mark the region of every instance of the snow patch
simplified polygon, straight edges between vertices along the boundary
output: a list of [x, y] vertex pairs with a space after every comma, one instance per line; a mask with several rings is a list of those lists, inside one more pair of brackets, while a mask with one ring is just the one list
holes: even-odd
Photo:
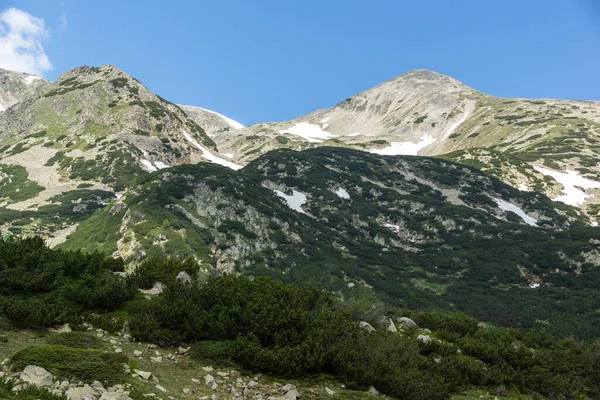
[[445, 134], [442, 139], [443, 140], [447, 139], [462, 123], [464, 123], [467, 118], [469, 114], [468, 110], [462, 117], [462, 118], [450, 127], [450, 128]]
[[529, 216], [519, 207], [511, 203], [501, 199], [494, 199], [498, 205], [500, 209], [506, 211], [510, 211], [515, 213], [526, 223], [531, 226], [538, 227], [537, 220]]
[[337, 136], [323, 130], [320, 126], [304, 122], [301, 122], [290, 128], [283, 130], [279, 131], [280, 134], [289, 134], [301, 137], [312, 143], [319, 143], [330, 138]]
[[30, 75], [25, 77], [24, 77], [23, 81], [24, 79], [25, 84], [29, 85], [35, 81], [38, 80], [42, 79], [41, 77], [32, 75]]
[[424, 135], [417, 144], [409, 141], [405, 142], [392, 142], [390, 146], [380, 149], [374, 149], [368, 150], [369, 152], [381, 155], [417, 155], [420, 150], [430, 145], [436, 141], [431, 135]]
[[385, 223], [383, 226], [395, 232], [396, 233], [400, 232], [401, 229], [399, 225], [389, 224], [390, 223]]
[[157, 169], [150, 161], [145, 159], [140, 159], [141, 163], [146, 167], [149, 172], [153, 172], [157, 171]]
[[541, 286], [539, 283], [532, 283], [528, 286], [531, 288], [537, 288]]
[[530, 189], [524, 184], [522, 183], [518, 185], [518, 189], [521, 191], [530, 191]]
[[324, 124], [328, 122], [330, 118], [331, 117], [328, 117], [324, 118], [322, 121], [321, 119], [321, 124]]
[[184, 131], [183, 134], [187, 141], [193, 145], [197, 148], [202, 151], [203, 157], [212, 162], [216, 164], [222, 165], [231, 169], [236, 170], [240, 169], [243, 167], [230, 161], [225, 160], [219, 157], [214, 155], [201, 145], [195, 140], [188, 133]]
[[568, 170], [566, 173], [555, 171], [540, 167], [534, 167], [535, 170], [545, 175], [550, 176], [553, 178], [563, 186], [563, 195], [555, 197], [553, 200], [562, 202], [569, 205], [578, 206], [585, 203], [586, 198], [592, 197], [592, 195], [587, 194], [579, 188], [587, 189], [600, 188], [600, 182], [593, 181], [580, 176], [576, 171]]
[[335, 192], [337, 196], [343, 199], [350, 199], [350, 195], [344, 188], [340, 188]]
[[169, 168], [169, 165], [166, 164], [160, 161], [155, 161], [154, 164], [158, 169], [162, 169]]
[[226, 157], [231, 159], [232, 157], [233, 159], [234, 155], [233, 153], [223, 153], [222, 155]]
[[5, 111], [6, 109], [1, 103], [0, 106], [0, 111]]
[[280, 197], [284, 199], [289, 207], [297, 212], [305, 214], [305, 212], [301, 206], [306, 203], [307, 197], [302, 193], [295, 190], [292, 191], [292, 195], [288, 195], [278, 190], [274, 190], [275, 194]]
[[346, 135], [350, 137], [365, 136], [372, 137], [376, 135], [372, 134], [365, 134], [358, 132], [348, 135]]
[[245, 127], [244, 125], [234, 120], [214, 111], [202, 108], [203, 107], [198, 107], [198, 108], [210, 113], [214, 114], [220, 117], [224, 120], [232, 127], [237, 130], [237, 129], [241, 129]]

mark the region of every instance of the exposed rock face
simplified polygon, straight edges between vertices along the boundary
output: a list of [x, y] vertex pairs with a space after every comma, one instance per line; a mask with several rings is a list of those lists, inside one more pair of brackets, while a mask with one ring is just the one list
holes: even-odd
[[18, 103], [42, 88], [50, 84], [39, 76], [2, 69], [0, 67], [0, 113], [4, 111], [14, 104]]

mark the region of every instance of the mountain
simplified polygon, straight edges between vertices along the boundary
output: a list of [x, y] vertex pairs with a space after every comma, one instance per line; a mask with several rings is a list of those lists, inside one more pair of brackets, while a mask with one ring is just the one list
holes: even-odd
[[598, 156], [600, 152], [600, 102], [581, 101], [504, 99], [483, 94], [449, 77], [430, 71], [412, 71], [349, 98], [329, 109], [320, 110], [287, 122], [259, 124], [232, 132], [216, 133], [213, 138], [222, 152], [232, 155], [235, 161], [244, 164], [273, 149], [286, 148], [298, 150], [321, 146], [347, 147], [384, 155], [438, 155], [477, 167], [515, 187], [540, 192], [571, 205], [580, 206], [594, 218], [599, 215], [600, 171]]
[[193, 119], [198, 125], [202, 126], [206, 133], [210, 136], [220, 132], [228, 132], [232, 130], [243, 129], [244, 125], [225, 116], [216, 112], [202, 108], [193, 106], [179, 105], [179, 107], [183, 109], [189, 117]]
[[[150, 257], [168, 255], [183, 259], [192, 257], [206, 270], [237, 271], [250, 275], [266, 275], [284, 281], [318, 285], [359, 301], [378, 299], [402, 307], [430, 307], [461, 311], [492, 323], [525, 326], [543, 325], [553, 332], [589, 335], [600, 321], [593, 311], [584, 319], [552, 309], [557, 296], [594, 303], [598, 260], [597, 231], [578, 223], [577, 210], [534, 193], [519, 191], [475, 169], [435, 158], [382, 156], [354, 150], [326, 147], [299, 152], [284, 150], [269, 152], [237, 172], [214, 164], [183, 165], [139, 177], [125, 194], [83, 222], [59, 248], [96, 250], [122, 257], [134, 265]], [[582, 285], [580, 290], [564, 290]]]
[[0, 68], [0, 112], [5, 111], [6, 109], [14, 104], [19, 102], [36, 91], [48, 84], [43, 78], [35, 75], [7, 70]]
[[[235, 164], [218, 155], [215, 144], [206, 134], [182, 109], [154, 94], [139, 82], [113, 66], [108, 65], [101, 68], [81, 67], [65, 73], [53, 83], [32, 79], [35, 90], [28, 92], [20, 90], [17, 81], [24, 85], [28, 75], [13, 73], [7, 75], [11, 86], [3, 86], [2, 98], [15, 97], [12, 93], [19, 93], [26, 97], [0, 114], [0, 204], [5, 206], [6, 220], [14, 219], [13, 214], [36, 215], [39, 223], [31, 232], [50, 236], [52, 232], [73, 229], [73, 224], [116, 196], [137, 176], [174, 165], [208, 160], [237, 168]], [[54, 218], [58, 206], [67, 211], [57, 213], [62, 217]]]
[[[348, 300], [363, 304], [382, 302], [401, 307], [458, 310], [491, 323], [522, 327], [543, 326], [555, 333], [595, 338], [598, 326], [598, 236], [597, 229], [588, 226], [593, 209], [596, 165], [589, 165], [585, 171], [576, 163], [592, 160], [596, 131], [591, 110], [579, 109], [582, 118], [543, 122], [553, 127], [544, 137], [548, 153], [524, 149], [512, 135], [529, 137], [533, 125], [518, 125], [534, 117], [507, 118], [519, 108], [534, 113], [555, 103], [496, 99], [479, 93], [450, 78], [427, 71], [413, 71], [327, 109], [287, 123], [265, 124], [244, 128], [222, 116], [203, 109], [177, 105], [159, 97], [113, 65], [100, 68], [84, 66], [63, 74], [55, 83], [45, 82], [0, 114], [0, 224], [3, 235], [39, 235], [60, 249], [98, 251], [124, 259], [130, 269], [155, 256], [197, 260], [206, 272], [237, 272], [323, 287]], [[574, 147], [564, 154], [549, 145], [574, 123], [591, 150]], [[563, 189], [583, 202], [552, 202]], [[559, 172], [565, 162], [581, 175]], [[516, 189], [516, 179], [521, 179], [532, 191]], [[480, 135], [469, 134], [468, 125], [486, 131]], [[385, 155], [398, 152], [420, 153], [415, 155]]]

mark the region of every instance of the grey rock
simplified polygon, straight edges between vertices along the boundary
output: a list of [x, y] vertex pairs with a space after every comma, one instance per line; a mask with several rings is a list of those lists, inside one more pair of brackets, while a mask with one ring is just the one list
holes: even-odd
[[185, 271], [180, 271], [176, 277], [176, 280], [186, 284], [190, 284], [192, 283], [192, 279], [190, 275]]
[[35, 386], [42, 387], [51, 387], [53, 383], [53, 376], [48, 371], [43, 368], [36, 366], [32, 365], [28, 365], [23, 371], [20, 376], [20, 378], [23, 382], [28, 383]]
[[417, 336], [417, 340], [421, 341], [422, 343], [427, 344], [431, 341], [431, 337], [428, 335], [421, 334]]
[[89, 385], [86, 385], [82, 387], [74, 387], [67, 390], [66, 395], [68, 400], [96, 400], [99, 395], [98, 391]]
[[407, 317], [397, 317], [395, 320], [397, 324], [405, 328], [418, 328], [418, 325], [411, 319]]
[[370, 386], [367, 391], [369, 393], [374, 396], [378, 396], [380, 394], [377, 390], [377, 389], [372, 386]]
[[151, 379], [149, 378], [152, 377], [152, 373], [150, 372], [134, 369], [134, 373], [136, 374], [145, 380]]
[[363, 329], [369, 332], [374, 332], [375, 330], [375, 329], [372, 325], [365, 321], [361, 321], [360, 323], [359, 321], [359, 326]]
[[101, 400], [131, 400], [131, 399], [128, 395], [124, 393], [114, 392], [104, 392], [100, 398], [98, 399]]

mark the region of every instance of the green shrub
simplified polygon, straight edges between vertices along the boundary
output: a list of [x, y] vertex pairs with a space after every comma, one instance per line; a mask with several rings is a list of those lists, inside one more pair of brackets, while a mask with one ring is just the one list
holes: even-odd
[[17, 370], [23, 370], [28, 364], [43, 367], [59, 379], [74, 380], [80, 380], [87, 384], [97, 380], [109, 385], [122, 382], [126, 379], [123, 364], [128, 363], [128, 359], [124, 354], [104, 353], [100, 351], [77, 349], [58, 346], [46, 346], [40, 347], [34, 346], [19, 351], [10, 358], [10, 366]]
[[46, 338], [46, 342], [51, 345], [55, 345], [59, 346], [75, 348], [92, 349], [102, 348], [102, 341], [96, 337], [90, 334], [82, 332], [66, 332], [64, 333], [59, 333], [50, 335]]
[[222, 363], [227, 362], [232, 359], [234, 349], [234, 345], [232, 341], [201, 341], [193, 344], [190, 349], [190, 357], [199, 360], [208, 360]]
[[22, 388], [14, 392], [13, 389], [17, 385], [17, 381], [9, 380], [10, 379], [0, 378], [0, 399], [7, 400], [67, 400], [66, 396], [62, 396], [53, 394], [48, 390], [34, 386], [30, 386]]

